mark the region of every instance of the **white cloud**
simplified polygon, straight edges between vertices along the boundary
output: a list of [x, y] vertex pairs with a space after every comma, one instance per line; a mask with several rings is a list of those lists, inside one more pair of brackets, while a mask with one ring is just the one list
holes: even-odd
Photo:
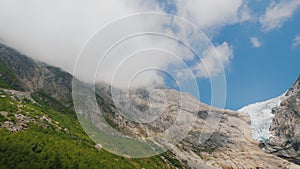
[[276, 3], [275, 1], [272, 1], [265, 13], [260, 19], [260, 24], [261, 22], [263, 31], [271, 31], [271, 30], [280, 28], [283, 24], [285, 22], [293, 15], [296, 10], [300, 5], [300, 0], [283, 0], [281, 1]]
[[[0, 3], [0, 23], [1, 21], [0, 35], [4, 43], [9, 45], [34, 58], [48, 63], [52, 65], [58, 66], [63, 68], [69, 72], [73, 71], [74, 62], [80, 50], [88, 38], [101, 27], [112, 20], [138, 11], [143, 8], [138, 0], [125, 0], [121, 2], [117, 0], [112, 0], [108, 1], [102, 0], [93, 0], [88, 2], [81, 0], [66, 0], [62, 1], [58, 0], [49, 1], [29, 0], [25, 3], [17, 0], [2, 0]], [[155, 6], [150, 6], [149, 8], [155, 8]]]
[[243, 0], [214, 0], [204, 1], [198, 0], [200, 1], [190, 0], [176, 0], [178, 11], [178, 15], [189, 19], [202, 29], [209, 29], [214, 28], [220, 26], [229, 25], [240, 21], [241, 20], [246, 21], [249, 17], [248, 10], [246, 4], [243, 3]]
[[239, 14], [238, 18], [239, 16], [239, 21], [242, 22], [254, 20], [253, 14], [252, 14], [247, 2], [245, 0], [244, 3], [240, 8], [239, 10]]
[[[157, 70], [161, 70], [166, 72], [171, 73], [171, 70], [168, 70], [168, 66], [172, 64], [176, 65], [176, 69], [180, 69], [179, 65], [183, 59], [189, 59], [193, 58], [193, 53], [183, 46], [176, 41], [169, 39], [161, 37], [153, 36], [145, 36], [141, 37], [136, 37], [128, 40], [119, 45], [104, 58], [97, 73], [97, 77], [102, 80], [106, 82], [113, 82], [114, 85], [120, 87], [127, 87], [130, 82], [130, 86], [145, 86], [151, 84], [163, 84], [163, 79], [157, 74]], [[87, 76], [84, 73], [83, 76]], [[94, 60], [89, 60], [92, 62]]]
[[293, 41], [293, 43], [292, 47], [294, 47], [294, 48], [300, 45], [300, 35], [296, 35]]
[[253, 46], [253, 47], [257, 48], [261, 47], [261, 43], [257, 37], [251, 37], [250, 39]]
[[224, 68], [228, 66], [233, 58], [233, 51], [232, 46], [231, 46], [226, 42], [222, 42], [224, 43], [220, 45], [215, 48], [215, 51], [213, 48], [207, 49], [208, 50], [204, 51], [203, 56], [200, 63], [199, 62], [195, 68], [194, 66], [194, 70], [197, 72], [196, 76], [202, 78], [209, 78], [210, 76], [214, 76], [222, 72]]
[[[33, 58], [62, 68], [72, 74], [74, 68], [76, 57], [88, 38], [100, 28], [115, 19], [121, 17], [138, 12], [153, 11], [162, 11], [156, 1], [130, 0], [112, 0], [108, 1], [104, 0], [92, 0], [88, 2], [83, 0], [54, 0], [50, 1], [30, 0], [23, 2], [16, 0], [2, 0], [0, 3], [0, 38], [2, 42], [16, 49]], [[249, 18], [247, 6], [240, 0], [227, 0], [229, 1], [218, 0], [206, 1], [176, 0], [175, 2], [178, 10], [178, 14], [193, 22], [202, 29], [206, 30], [217, 29], [223, 26], [247, 20]], [[108, 56], [111, 57], [106, 60], [101, 72], [96, 76], [100, 79], [109, 82], [116, 67], [121, 60], [128, 54], [140, 49], [151, 48], [159, 48], [168, 50], [178, 55], [183, 59], [192, 60], [193, 56], [190, 52], [185, 50], [177, 44], [165, 40], [147, 37], [143, 39], [136, 38], [123, 44]], [[216, 58], [211, 52], [212, 49], [206, 51], [203, 60], [207, 69], [212, 76], [220, 73], [224, 66], [228, 66], [232, 58], [232, 48], [227, 42], [217, 47], [217, 51], [221, 57], [221, 64], [216, 64]], [[129, 64], [121, 69], [128, 71], [121, 71], [120, 81], [124, 81], [129, 78], [129, 74], [135, 71], [139, 67], [144, 67], [148, 64], [162, 68], [166, 67], [174, 62], [174, 59], [170, 59], [168, 55], [163, 55], [159, 57], [153, 57], [146, 54], [142, 59], [137, 59], [133, 62], [126, 62]], [[110, 33], [111, 38], [118, 34], [120, 29], [129, 30], [133, 27], [159, 27], [169, 22], [160, 18], [149, 23], [149, 20], [143, 20], [137, 25], [126, 25], [118, 28]], [[89, 79], [94, 76], [89, 73], [90, 69], [90, 64], [94, 64], [96, 58], [89, 58], [92, 60], [81, 63], [86, 63], [85, 68], [79, 77]], [[151, 79], [159, 84], [163, 81], [157, 73], [147, 73], [146, 79], [138, 79], [142, 83], [150, 83]], [[180, 27], [178, 34], [184, 38], [190, 34], [188, 28]], [[199, 67], [195, 70], [199, 77], [207, 77], [204, 73], [204, 69]]]

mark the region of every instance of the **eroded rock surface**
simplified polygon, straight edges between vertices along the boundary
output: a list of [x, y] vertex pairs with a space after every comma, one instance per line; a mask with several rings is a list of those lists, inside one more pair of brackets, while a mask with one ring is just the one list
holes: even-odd
[[300, 75], [297, 80], [294, 84], [292, 88], [288, 91], [286, 95], [287, 99], [283, 101], [279, 107], [273, 109], [274, 116], [272, 124], [270, 130], [273, 136], [268, 140], [265, 148], [266, 152], [274, 154], [278, 156], [289, 160], [295, 163], [300, 164]]
[[[260, 143], [252, 138], [252, 131], [250, 127], [250, 119], [248, 115], [244, 113], [214, 108], [199, 102], [191, 95], [187, 94], [183, 94], [174, 90], [168, 89], [160, 89], [164, 94], [166, 101], [162, 102], [149, 102], [149, 97], [144, 97], [145, 92], [132, 92], [130, 98], [132, 106], [136, 106], [142, 110], [146, 110], [152, 107], [166, 107], [161, 116], [150, 123], [146, 124], [142, 123], [136, 123], [129, 120], [125, 116], [117, 107], [112, 106], [108, 109], [102, 109], [104, 114], [112, 114], [111, 119], [115, 124], [119, 131], [134, 137], [139, 137], [150, 138], [158, 132], [161, 132], [169, 128], [175, 121], [178, 111], [182, 111], [195, 117], [195, 121], [190, 131], [182, 141], [171, 149], [181, 161], [191, 168], [230, 168], [234, 169], [243, 168], [300, 168], [300, 167], [276, 156], [265, 152], [260, 148]], [[105, 100], [112, 95], [108, 95], [110, 88], [102, 86], [98, 94], [105, 97], [104, 102], [112, 103], [112, 100]], [[114, 113], [105, 112], [109, 110]]]

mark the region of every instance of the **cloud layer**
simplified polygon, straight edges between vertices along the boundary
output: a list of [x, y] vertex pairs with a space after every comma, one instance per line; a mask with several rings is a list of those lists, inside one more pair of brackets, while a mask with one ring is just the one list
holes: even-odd
[[[172, 0], [161, 3], [157, 1], [129, 0], [112, 0], [108, 1], [100, 0], [92, 0], [88, 2], [81, 0], [67, 0], [61, 1], [57, 0], [49, 1], [29, 0], [25, 2], [21, 2], [17, 0], [2, 0], [0, 3], [0, 41], [38, 60], [60, 67], [69, 72], [72, 73], [74, 69], [75, 61], [80, 51], [86, 42], [97, 30], [118, 18], [133, 14], [133, 13], [149, 11], [162, 12], [167, 11], [185, 18], [190, 21], [203, 31], [212, 39], [220, 28], [230, 25], [243, 22], [250, 20], [253, 21], [253, 14], [246, 1], [240, 0], [227, 0], [226, 2], [222, 0], [203, 1], [181, 0]], [[97, 75], [100, 80], [109, 81], [110, 73], [120, 60], [125, 57], [124, 53], [133, 52], [138, 49], [155, 47], [167, 49], [179, 55], [183, 59], [189, 61], [193, 60], [193, 55], [175, 43], [166, 42], [165, 40], [151, 38], [137, 39], [134, 41], [128, 41], [121, 47], [110, 55], [111, 59], [106, 60], [107, 65], [103, 67], [103, 76]], [[201, 60], [197, 60], [191, 68], [198, 78], [207, 78], [209, 74], [213, 76], [221, 72], [223, 68], [229, 66], [233, 58], [233, 47], [227, 42], [217, 42], [222, 45], [216, 46], [216, 51], [219, 55], [220, 59], [218, 62], [212, 54], [212, 49], [203, 50]], [[287, 1], [273, 1], [263, 14], [258, 14], [263, 31], [267, 32], [271, 30], [280, 28], [284, 22], [288, 20], [296, 10], [300, 4], [300, 0], [289, 0]], [[139, 25], [129, 25], [120, 27], [119, 29], [130, 29], [134, 26], [138, 27], [141, 25], [152, 27], [159, 26], [166, 32], [172, 32], [183, 37], [191, 36], [187, 28], [166, 27], [171, 22], [159, 18], [151, 23], [147, 23], [147, 20], [141, 20]], [[129, 63], [128, 70], [138, 65], [155, 62], [157, 66], [164, 68], [174, 63], [167, 59], [162, 59], [148, 56], [152, 59], [145, 59], [140, 62], [135, 62]], [[260, 47], [261, 43], [258, 38], [252, 36], [251, 41], [254, 47]], [[163, 81], [153, 73], [151, 77], [157, 81]], [[111, 36], [117, 34], [119, 30], [111, 31]], [[298, 40], [296, 37], [294, 46], [298, 46]], [[82, 79], [88, 73], [83, 72]], [[130, 48], [131, 45], [139, 48]]]
[[[132, 1], [125, 0], [121, 3], [116, 0], [107, 1], [101, 0], [93, 0], [88, 2], [81, 0], [72, 0], [58, 1], [60, 0], [46, 1], [30, 0], [25, 2], [21, 2], [16, 0], [2, 0], [0, 7], [0, 19], [1, 25], [0, 32], [0, 36], [3, 42], [38, 60], [46, 62], [52, 65], [61, 67], [69, 72], [72, 72], [75, 60], [80, 50], [89, 37], [98, 29], [114, 19], [139, 11], [139, 8], [144, 9], [140, 2], [134, 0]], [[150, 9], [156, 6], [148, 5]]]
[[293, 15], [296, 10], [300, 5], [300, 0], [287, 0], [285, 1], [284, 0], [277, 2], [273, 1], [267, 9], [264, 15], [260, 18], [260, 22], [262, 25], [262, 30], [266, 32], [271, 31], [271, 30], [280, 28], [283, 24], [285, 22]]

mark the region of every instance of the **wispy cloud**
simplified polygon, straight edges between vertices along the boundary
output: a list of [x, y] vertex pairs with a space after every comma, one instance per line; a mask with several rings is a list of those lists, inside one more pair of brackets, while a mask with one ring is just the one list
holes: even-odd
[[262, 44], [261, 43], [257, 37], [251, 37], [250, 39], [253, 46], [253, 47], [257, 48], [261, 47]]
[[300, 44], [300, 35], [296, 35], [293, 41], [293, 43], [292, 47], [294, 48], [299, 46]]
[[283, 24], [285, 22], [291, 17], [292, 17], [294, 13], [300, 5], [300, 0], [294, 0], [284, 1], [285, 0], [278, 2], [272, 1], [265, 13], [261, 18], [260, 16], [260, 22], [262, 25], [262, 30], [266, 32], [271, 31], [271, 30], [280, 28]]
[[215, 48], [216, 49], [210, 48], [203, 52], [203, 58], [202, 58], [200, 63], [197, 64], [194, 68], [194, 69], [197, 73], [196, 74], [197, 77], [204, 78], [208, 78], [211, 76], [215, 76], [223, 71], [223, 68], [227, 67], [231, 62], [234, 56], [233, 55], [233, 48], [226, 42], [222, 42], [224, 43], [220, 45]]

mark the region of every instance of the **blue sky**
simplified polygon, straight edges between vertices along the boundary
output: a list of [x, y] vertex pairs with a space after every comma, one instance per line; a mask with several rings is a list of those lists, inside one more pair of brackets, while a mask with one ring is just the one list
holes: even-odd
[[[226, 72], [227, 82], [227, 97], [226, 108], [237, 109], [244, 105], [259, 101], [263, 101], [267, 99], [281, 95], [285, 91], [294, 83], [300, 72], [300, 46], [292, 47], [294, 37], [300, 33], [300, 19], [299, 21], [300, 15], [299, 11], [279, 29], [268, 32], [262, 32], [259, 24], [248, 23], [238, 24], [224, 28], [219, 33], [219, 35], [212, 40], [217, 43], [225, 40], [231, 43], [234, 49], [234, 58]], [[251, 37], [258, 37], [261, 43], [261, 47], [254, 48], [250, 40]]]
[[[259, 101], [263, 101], [280, 95], [290, 88], [300, 73], [300, 46], [293, 47], [293, 41], [296, 35], [300, 33], [300, 12], [298, 9], [294, 14], [281, 28], [267, 32], [262, 32], [260, 24], [251, 23], [239, 24], [227, 27], [221, 30], [218, 36], [212, 41], [216, 42], [224, 40], [229, 41], [234, 47], [234, 58], [230, 66], [226, 72], [227, 82], [227, 99], [226, 108], [237, 109], [244, 105]], [[251, 37], [258, 37], [262, 44], [258, 49], [252, 46], [250, 39]]]
[[[211, 37], [213, 44], [218, 45], [225, 41], [232, 45], [234, 56], [229, 66], [225, 69], [227, 84], [227, 98], [225, 108], [236, 110], [246, 105], [256, 102], [264, 101], [271, 98], [279, 96], [289, 89], [300, 73], [300, 45], [293, 46], [295, 37], [300, 34], [300, 10], [296, 9], [291, 15], [282, 21], [281, 25], [266, 31], [260, 22], [251, 20], [244, 22], [226, 25], [218, 29]], [[261, 17], [272, 4], [279, 4], [281, 1], [249, 1], [248, 6], [254, 16]], [[210, 104], [211, 100], [211, 88], [209, 80], [205, 79], [198, 79], [199, 88], [200, 88], [201, 101]], [[176, 14], [177, 9], [172, 0], [168, 1], [158, 0], [164, 8], [165, 11], [172, 14]], [[251, 42], [251, 38], [257, 40], [255, 45]]]

